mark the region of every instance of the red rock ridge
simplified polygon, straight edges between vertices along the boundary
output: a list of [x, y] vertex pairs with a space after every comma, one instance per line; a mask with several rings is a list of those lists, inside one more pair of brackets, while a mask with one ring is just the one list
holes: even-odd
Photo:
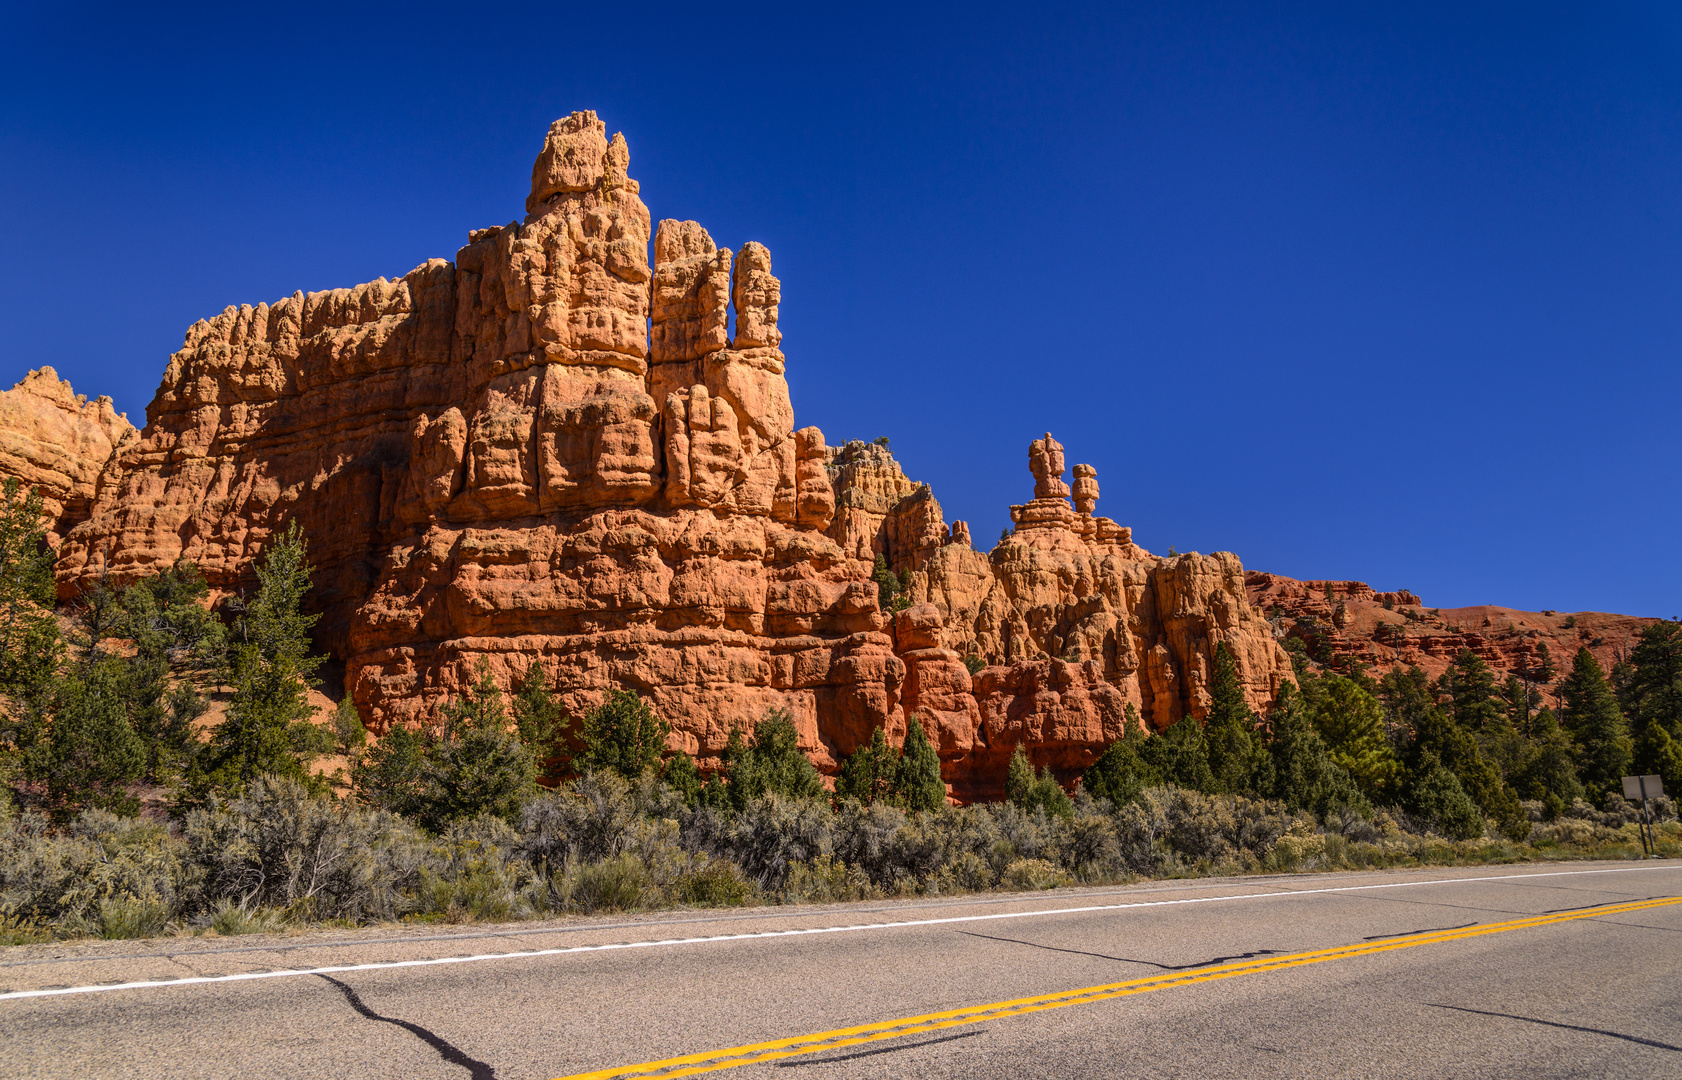
[[[1471, 650], [1489, 664], [1499, 679], [1535, 671], [1538, 646], [1547, 649], [1560, 676], [1566, 675], [1579, 648], [1588, 647], [1606, 670], [1631, 651], [1640, 633], [1657, 619], [1592, 612], [1527, 612], [1490, 605], [1451, 609], [1427, 608], [1419, 597], [1406, 590], [1382, 593], [1359, 581], [1317, 580], [1301, 581], [1265, 572], [1245, 573], [1245, 587], [1252, 604], [1266, 616], [1280, 637], [1302, 637], [1311, 654], [1341, 669], [1358, 662], [1377, 675], [1396, 667], [1419, 666], [1434, 678], [1447, 669], [1463, 650]], [[1553, 688], [1539, 688], [1545, 703], [1557, 708], [1560, 702]]]

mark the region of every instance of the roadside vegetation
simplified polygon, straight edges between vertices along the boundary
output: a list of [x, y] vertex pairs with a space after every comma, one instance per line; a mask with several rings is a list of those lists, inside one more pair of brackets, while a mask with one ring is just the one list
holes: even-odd
[[[372, 743], [348, 698], [320, 723], [305, 696], [322, 661], [310, 653], [308, 546], [293, 528], [274, 536], [259, 561], [255, 590], [209, 609], [204, 579], [185, 563], [126, 586], [95, 585], [61, 617], [54, 613], [50, 555], [39, 532], [39, 502], [8, 483], [0, 507], [0, 943], [187, 933], [237, 934], [406, 920], [499, 921], [577, 913], [948, 895], [1202, 875], [1640, 856], [1639, 809], [1620, 798], [1618, 778], [1634, 769], [1682, 783], [1682, 624], [1657, 623], [1609, 677], [1584, 651], [1563, 683], [1564, 714], [1534, 708], [1533, 684], [1500, 686], [1470, 652], [1442, 679], [1323, 670], [1298, 653], [1298, 680], [1266, 718], [1251, 715], [1226, 648], [1216, 652], [1207, 722], [1183, 721], [1150, 738], [1136, 724], [1081, 778], [1051, 776], [1018, 753], [1010, 760], [1003, 803], [947, 806], [935, 749], [917, 723], [898, 746], [881, 731], [844, 762], [831, 790], [798, 747], [793, 719], [775, 709], [732, 737], [721, 770], [704, 775], [688, 755], [667, 752], [668, 726], [637, 694], [619, 690], [582, 718], [564, 716], [536, 663], [505, 693], [482, 667], [472, 685], [417, 728], [397, 727]], [[1669, 799], [1654, 802], [1659, 853], [1682, 857], [1682, 826]], [[329, 776], [311, 765], [328, 756], [345, 762]]]

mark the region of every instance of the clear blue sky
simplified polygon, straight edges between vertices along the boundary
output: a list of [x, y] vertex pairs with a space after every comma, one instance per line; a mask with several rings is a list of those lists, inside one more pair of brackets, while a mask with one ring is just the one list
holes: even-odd
[[156, 15], [146, 5], [10, 4], [0, 44], [0, 383], [50, 363], [87, 394], [110, 393], [137, 421], [189, 323], [234, 304], [399, 275], [430, 256], [452, 257], [470, 229], [518, 218], [547, 123], [586, 107], [629, 138], [633, 174], [655, 216], [699, 219], [721, 245], [766, 242], [784, 283], [781, 315], [798, 420], [839, 439], [888, 435], [904, 463], [987, 548], [1030, 489], [1025, 445], [1047, 429], [1100, 474], [1101, 508], [1154, 550], [1236, 550], [1249, 567], [1413, 589], [1437, 607], [1480, 603], [1669, 616], [1682, 612], [1682, 425], [1682, 19], [1673, 7], [1632, 4], [1221, 4], [779, 6], [547, 4], [526, 11], [469, 5], [228, 5]]

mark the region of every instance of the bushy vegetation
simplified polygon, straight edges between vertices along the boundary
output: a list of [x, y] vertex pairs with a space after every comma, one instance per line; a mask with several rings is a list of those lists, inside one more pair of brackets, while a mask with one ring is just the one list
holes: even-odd
[[[1073, 786], [1016, 751], [1008, 763], [1004, 803], [948, 806], [937, 749], [919, 719], [895, 745], [882, 728], [843, 762], [832, 791], [810, 762], [795, 716], [773, 709], [731, 737], [719, 769], [705, 775], [688, 754], [667, 751], [670, 729], [646, 700], [622, 689], [570, 722], [535, 662], [505, 692], [482, 661], [464, 691], [416, 725], [395, 725], [372, 744], [350, 699], [318, 719], [306, 695], [321, 661], [311, 654], [307, 547], [295, 528], [274, 535], [258, 563], [255, 588], [211, 611], [203, 578], [185, 563], [123, 588], [99, 583], [72, 605], [60, 628], [36, 502], [8, 484], [0, 510], [0, 781], [0, 943], [191, 932], [239, 935], [311, 923], [505, 920], [556, 914], [1022, 890], [1163, 876], [1636, 855], [1638, 810], [1621, 799], [1615, 779], [1627, 768], [1659, 772], [1674, 786], [1682, 729], [1682, 634], [1659, 623], [1608, 677], [1585, 651], [1562, 684], [1563, 714], [1533, 709], [1530, 687], [1500, 686], [1469, 652], [1436, 682], [1414, 669], [1374, 678], [1322, 669], [1298, 651], [1298, 676], [1266, 718], [1250, 714], [1232, 655], [1216, 649], [1207, 721], [1185, 719], [1152, 736], [1129, 707], [1125, 732]], [[1682, 827], [1669, 800], [1656, 803], [1660, 852], [1682, 855]], [[329, 775], [317, 760], [331, 754], [345, 763]]]

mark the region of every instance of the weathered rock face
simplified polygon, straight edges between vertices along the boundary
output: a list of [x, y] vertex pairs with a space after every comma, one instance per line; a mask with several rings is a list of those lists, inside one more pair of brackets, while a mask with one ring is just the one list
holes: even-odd
[[[1322, 580], [1301, 581], [1265, 572], [1245, 573], [1245, 585], [1253, 606], [1267, 617], [1280, 637], [1301, 637], [1310, 655], [1342, 670], [1359, 663], [1379, 674], [1396, 667], [1419, 666], [1433, 677], [1441, 675], [1465, 649], [1479, 655], [1502, 680], [1509, 675], [1534, 678], [1539, 662], [1538, 649], [1546, 649], [1560, 675], [1567, 673], [1578, 650], [1586, 646], [1608, 672], [1620, 656], [1628, 656], [1642, 631], [1657, 619], [1592, 612], [1527, 612], [1490, 606], [1449, 609], [1428, 608], [1410, 591], [1378, 592], [1360, 581]], [[1559, 708], [1557, 686], [1534, 688], [1545, 704]]]
[[[1129, 704], [1151, 729], [1160, 730], [1184, 716], [1206, 716], [1211, 657], [1220, 642], [1232, 651], [1253, 707], [1265, 708], [1291, 673], [1288, 657], [1245, 594], [1243, 567], [1231, 553], [1156, 557], [1132, 542], [1130, 529], [1093, 514], [1099, 494], [1095, 469], [1076, 464], [1073, 489], [1064, 481], [1065, 449], [1048, 434], [1028, 448], [1035, 499], [1010, 510], [1018, 528], [987, 555], [972, 550], [964, 522], [949, 529], [928, 487], [907, 481], [887, 453], [867, 444], [848, 444], [833, 458], [838, 522], [851, 536], [869, 537], [894, 570], [908, 573], [916, 605], [896, 618], [899, 652], [909, 670], [904, 709], [941, 734], [939, 745], [955, 786], [969, 795], [999, 796], [1007, 758], [1018, 744], [1064, 776], [1083, 770], [1123, 731]], [[951, 672], [970, 656], [986, 664], [970, 681], [974, 710], [948, 690]], [[923, 686], [938, 687], [938, 705], [922, 696]], [[959, 713], [976, 719], [966, 738]], [[848, 553], [872, 554], [860, 544]]]
[[[103, 571], [130, 578], [188, 558], [222, 591], [249, 583], [254, 558], [273, 531], [296, 519], [310, 540], [321, 643], [345, 663], [347, 689], [374, 730], [414, 720], [463, 687], [482, 658], [506, 685], [538, 661], [568, 707], [580, 713], [618, 686], [639, 690], [674, 727], [673, 743], [713, 766], [734, 728], [750, 726], [772, 706], [794, 714], [805, 749], [827, 770], [883, 726], [896, 742], [914, 720], [936, 740], [952, 790], [964, 799], [999, 789], [1010, 750], [1021, 743], [1067, 776], [1120, 734], [1129, 703], [1156, 727], [1207, 707], [1207, 664], [1217, 641], [1233, 648], [1254, 703], [1265, 705], [1290, 669], [1285, 655], [1245, 598], [1242, 569], [1233, 555], [1154, 557], [1131, 542], [1130, 530], [1092, 514], [1099, 494], [1094, 470], [1077, 465], [1070, 490], [1061, 447], [1048, 434], [1029, 451], [1036, 498], [1013, 511], [1018, 531], [989, 555], [974, 551], [964, 522], [948, 527], [930, 489], [907, 479], [884, 447], [856, 443], [832, 452], [816, 428], [795, 429], [778, 320], [781, 287], [762, 244], [721, 249], [698, 223], [652, 220], [628, 171], [629, 149], [591, 113], [576, 113], [551, 127], [535, 166], [524, 220], [472, 233], [453, 263], [434, 259], [401, 278], [233, 309], [193, 326], [169, 365], [141, 436], [122, 444], [93, 495], [92, 514], [64, 539], [57, 571], [66, 596]], [[877, 553], [910, 576], [913, 607], [884, 614], [869, 574]], [[988, 665], [972, 678], [966, 656]]]
[[68, 381], [61, 380], [53, 368], [45, 367], [30, 372], [11, 389], [0, 393], [0, 478], [14, 477], [40, 492], [48, 523], [48, 542], [56, 544], [73, 526], [86, 519], [100, 483], [117, 449], [138, 434], [125, 415], [115, 413], [110, 397], [101, 396], [91, 403], [84, 396], [75, 394]]

